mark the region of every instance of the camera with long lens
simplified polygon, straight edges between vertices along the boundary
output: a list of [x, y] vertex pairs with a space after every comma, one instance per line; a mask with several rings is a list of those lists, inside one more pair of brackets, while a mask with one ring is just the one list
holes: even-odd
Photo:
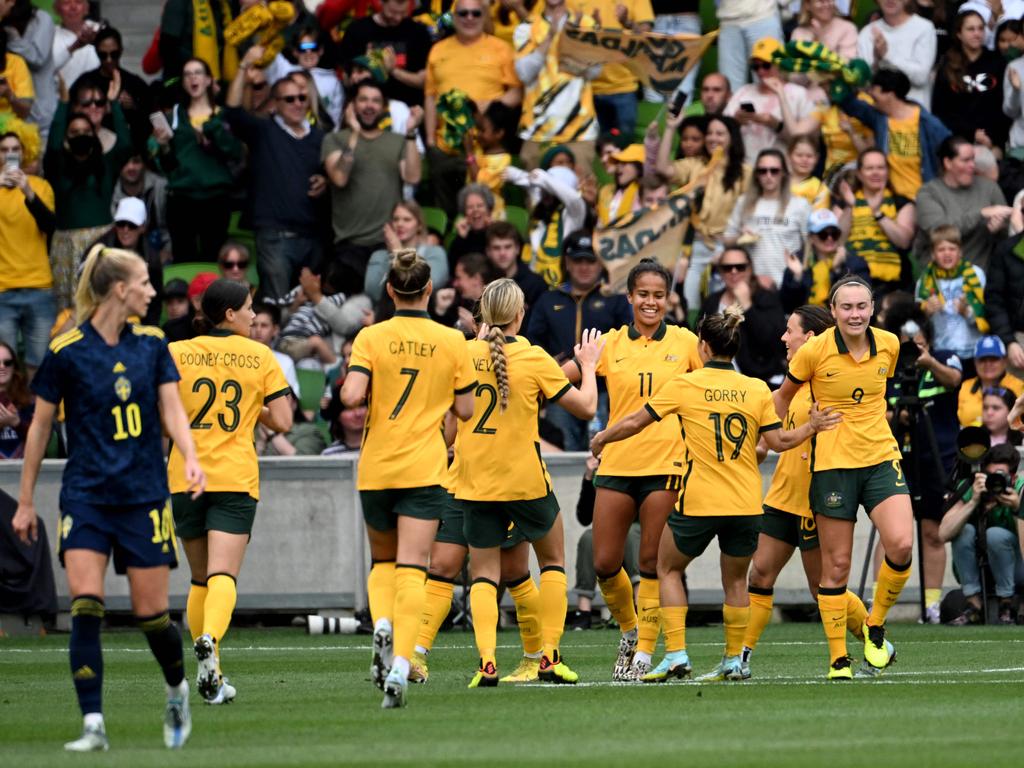
[[914, 396], [917, 392], [916, 385], [919, 383], [922, 371], [916, 364], [922, 353], [913, 338], [922, 331], [920, 327], [914, 320], [908, 320], [901, 328], [901, 333], [910, 339], [900, 344], [896, 365], [895, 378], [900, 385], [904, 395]]

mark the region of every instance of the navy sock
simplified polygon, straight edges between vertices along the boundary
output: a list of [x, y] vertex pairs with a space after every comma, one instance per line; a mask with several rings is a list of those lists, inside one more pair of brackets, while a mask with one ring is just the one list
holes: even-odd
[[82, 715], [102, 712], [102, 692], [103, 662], [100, 638], [100, 633], [104, 612], [104, 604], [102, 599], [88, 594], [74, 598], [72, 602], [71, 611], [71, 633], [69, 645], [70, 667]]
[[181, 636], [177, 626], [170, 621], [169, 613], [165, 612], [149, 617], [135, 617], [138, 625], [145, 635], [154, 656], [160, 665], [168, 686], [178, 686], [184, 678], [183, 654]]

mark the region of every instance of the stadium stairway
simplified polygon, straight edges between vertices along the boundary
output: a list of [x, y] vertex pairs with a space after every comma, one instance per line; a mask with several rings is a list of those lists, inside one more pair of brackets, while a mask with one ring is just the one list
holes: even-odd
[[155, 30], [159, 24], [163, 5], [162, 0], [102, 0], [100, 4], [100, 17], [106, 20], [121, 33], [124, 45], [123, 63], [125, 68], [149, 80], [150, 78], [142, 74], [141, 60], [151, 41]]

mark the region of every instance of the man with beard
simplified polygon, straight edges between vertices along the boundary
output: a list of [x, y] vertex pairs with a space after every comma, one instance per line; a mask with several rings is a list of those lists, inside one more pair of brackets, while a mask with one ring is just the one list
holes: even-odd
[[404, 137], [384, 130], [379, 126], [386, 102], [381, 85], [370, 79], [357, 84], [353, 98], [343, 113], [346, 128], [328, 135], [323, 142], [321, 153], [330, 183], [335, 249], [335, 258], [347, 268], [337, 289], [349, 295], [360, 293], [363, 287], [367, 261], [374, 251], [384, 248], [383, 227], [396, 203], [402, 199], [402, 183], [417, 184], [421, 178], [421, 159], [416, 147], [416, 132], [423, 116], [422, 108], [412, 107]]

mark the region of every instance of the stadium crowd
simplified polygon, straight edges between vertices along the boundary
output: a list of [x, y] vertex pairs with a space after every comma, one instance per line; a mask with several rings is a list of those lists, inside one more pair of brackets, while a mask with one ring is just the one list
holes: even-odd
[[[626, 295], [610, 291], [593, 232], [660, 203], [684, 184], [699, 184], [690, 235], [678, 244], [666, 322], [684, 326], [738, 304], [745, 316], [736, 368], [777, 388], [786, 373], [786, 318], [801, 304], [825, 304], [832, 284], [848, 273], [868, 279], [875, 290], [878, 325], [901, 336], [901, 366], [891, 385], [892, 427], [903, 450], [922, 523], [928, 620], [938, 622], [947, 543], [969, 602], [955, 623], [980, 621], [977, 500], [986, 497], [973, 478], [947, 499], [962, 427], [982, 427], [991, 446], [1022, 442], [1007, 417], [1024, 388], [1024, 3], [1019, 0], [882, 0], [869, 15], [844, 0], [721, 0], [717, 5], [717, 69], [695, 66], [667, 100], [620, 63], [570, 73], [559, 66], [558, 41], [566, 23], [675, 34], [703, 32], [698, 0], [402, 0], [295, 2], [168, 0], [142, 63], [126, 62], [119, 30], [90, 16], [87, 0], [54, 0], [56, 19], [27, 0], [0, 0], [0, 458], [19, 458], [32, 415], [29, 381], [54, 335], [72, 326], [76, 273], [96, 241], [142, 255], [158, 293], [144, 322], [161, 325], [169, 341], [189, 339], [204, 290], [218, 276], [248, 281], [257, 300], [253, 338], [273, 348], [296, 397], [292, 429], [285, 434], [258, 427], [257, 447], [264, 456], [357, 452], [367, 408], [344, 406], [338, 394], [357, 333], [395, 314], [383, 284], [393, 251], [412, 248], [429, 264], [434, 290], [428, 310], [436, 321], [475, 337], [484, 287], [501, 276], [513, 279], [527, 297], [522, 335], [564, 363], [586, 327], [607, 331], [632, 322]], [[1010, 599], [1024, 580], [1018, 510], [998, 508], [986, 518], [988, 561], [1000, 601], [999, 622], [1013, 623]], [[865, 87], [837, 95], [817, 72], [788, 71], [786, 41], [818, 43], [845, 59], [860, 58], [871, 69]], [[545, 408], [540, 429], [546, 450], [583, 451], [608, 419], [608, 394], [600, 388], [596, 418], [587, 423], [555, 403]], [[996, 452], [1020, 501], [1015, 458]], [[581, 593], [593, 595], [594, 575], [581, 575]]]

